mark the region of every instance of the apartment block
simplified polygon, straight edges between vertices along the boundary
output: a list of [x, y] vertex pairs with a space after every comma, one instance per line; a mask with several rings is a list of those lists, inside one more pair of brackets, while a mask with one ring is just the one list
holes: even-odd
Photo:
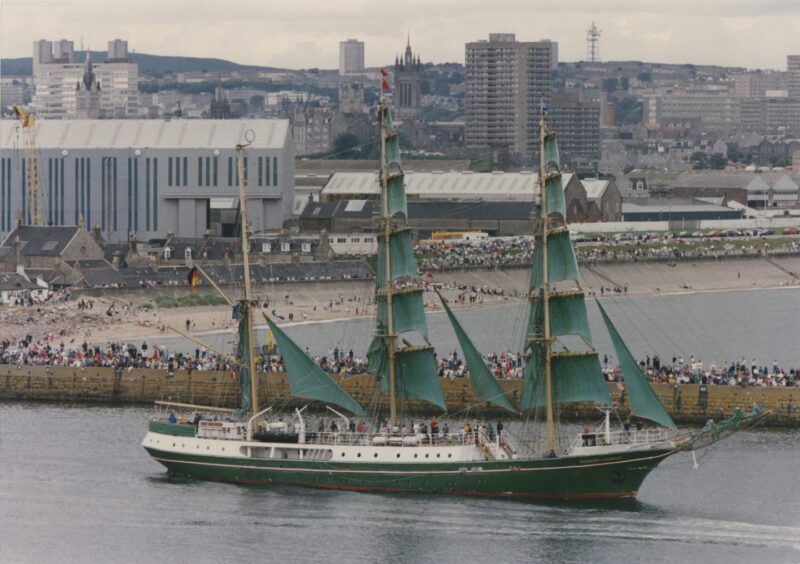
[[465, 79], [465, 143], [471, 148], [507, 147], [519, 154], [529, 153], [537, 145], [538, 133], [538, 123], [542, 106], [550, 103], [552, 95], [552, 72], [558, 65], [558, 43], [547, 40], [536, 42], [517, 42], [514, 34], [490, 34], [489, 39], [466, 44]]

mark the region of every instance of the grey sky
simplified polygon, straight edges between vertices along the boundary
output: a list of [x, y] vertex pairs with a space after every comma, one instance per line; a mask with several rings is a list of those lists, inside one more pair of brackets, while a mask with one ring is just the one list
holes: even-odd
[[4, 57], [31, 56], [33, 40], [68, 38], [96, 50], [104, 50], [110, 38], [128, 39], [130, 49], [151, 54], [219, 57], [240, 63], [293, 68], [311, 67], [334, 68], [338, 65], [338, 41], [352, 37], [365, 41], [367, 66], [387, 65], [404, 46], [409, 31], [413, 48], [421, 53], [423, 61], [464, 61], [464, 43], [487, 37], [490, 32], [514, 32], [520, 40], [552, 39], [559, 42], [560, 61], [573, 61], [586, 58], [585, 31], [594, 19], [602, 30], [600, 53], [603, 60], [640, 60], [656, 62], [710, 64], [785, 69], [786, 54], [800, 54], [800, 0], [509, 0], [203, 0], [0, 0], [0, 54]]

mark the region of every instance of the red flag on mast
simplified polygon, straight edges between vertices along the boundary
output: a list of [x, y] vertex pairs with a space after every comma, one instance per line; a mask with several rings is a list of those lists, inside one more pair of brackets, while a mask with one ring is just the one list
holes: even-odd
[[391, 89], [390, 88], [389, 84], [384, 80], [382, 78], [381, 83], [381, 89], [382, 91], [387, 90]]
[[386, 77], [388, 76], [388, 73], [385, 68], [381, 68], [380, 70], [381, 76], [385, 78]]

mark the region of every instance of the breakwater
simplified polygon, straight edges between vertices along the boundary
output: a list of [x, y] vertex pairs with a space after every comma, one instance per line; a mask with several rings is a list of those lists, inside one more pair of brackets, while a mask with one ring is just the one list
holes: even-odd
[[[172, 376], [161, 370], [135, 369], [116, 372], [110, 368], [85, 368], [0, 365], [0, 401], [38, 401], [128, 403], [148, 404], [160, 400], [231, 407], [236, 405], [239, 395], [238, 385], [229, 372], [178, 370]], [[774, 426], [800, 426], [800, 387], [777, 388], [656, 384], [654, 389], [671, 416], [679, 423], [701, 424], [710, 418], [721, 419], [730, 415], [735, 408], [748, 409], [756, 402], [773, 412], [762, 424]], [[464, 379], [442, 379], [442, 386], [449, 413], [454, 417], [499, 416], [504, 414], [473, 398], [469, 381]], [[304, 405], [308, 401], [290, 398], [287, 377], [281, 373], [260, 373], [261, 400], [269, 399], [288, 405]], [[375, 382], [370, 376], [351, 376], [338, 380], [360, 405], [372, 406], [375, 395]], [[562, 416], [571, 419], [596, 419], [597, 411], [589, 404], [562, 407]], [[626, 398], [615, 383], [609, 383], [609, 392], [624, 417], [629, 408]], [[501, 381], [502, 386], [515, 403], [521, 391], [521, 381]], [[420, 402], [410, 402], [409, 410], [423, 410]]]

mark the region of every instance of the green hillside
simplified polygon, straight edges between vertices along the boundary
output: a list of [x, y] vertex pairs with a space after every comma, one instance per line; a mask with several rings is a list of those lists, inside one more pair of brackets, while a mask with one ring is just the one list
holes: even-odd
[[[210, 72], [248, 71], [261, 70], [277, 70], [270, 67], [240, 65], [224, 59], [151, 55], [138, 53], [129, 53], [129, 59], [139, 65], [139, 75], [162, 75], [166, 73], [203, 71]], [[0, 75], [32, 75], [32, 57], [24, 58], [8, 58], [0, 59]], [[91, 51], [92, 61], [100, 62], [104, 61], [107, 53]], [[75, 52], [75, 62], [83, 62], [85, 58], [85, 52]]]

